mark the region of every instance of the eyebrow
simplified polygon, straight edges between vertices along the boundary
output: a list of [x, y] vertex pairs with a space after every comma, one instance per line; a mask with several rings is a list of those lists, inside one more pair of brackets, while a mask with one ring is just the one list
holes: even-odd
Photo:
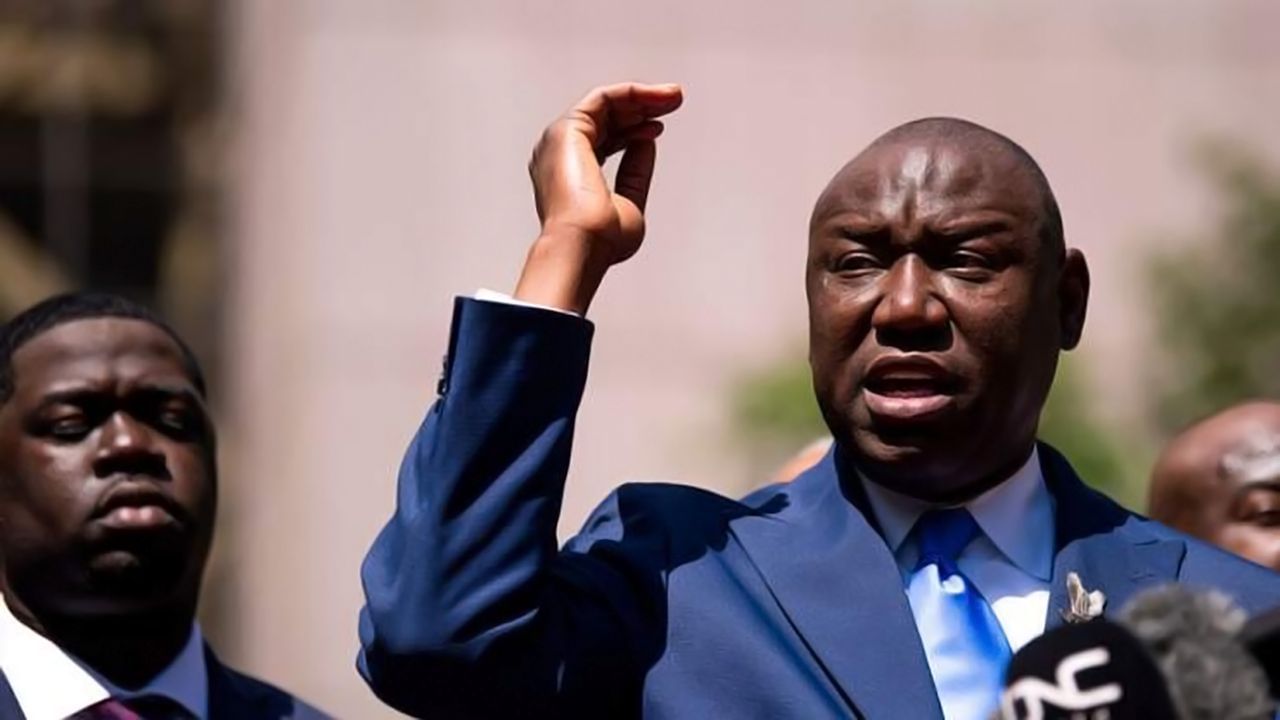
[[994, 219], [977, 219], [970, 221], [961, 220], [942, 224], [935, 229], [934, 234], [950, 240], [962, 241], [978, 237], [1012, 231], [1012, 223], [1005, 219], [992, 218]]
[[[923, 236], [926, 241], [931, 240], [957, 244], [981, 237], [1011, 232], [1014, 224], [1007, 219], [995, 218], [983, 218], [970, 221], [963, 220], [946, 223], [928, 228]], [[864, 243], [885, 242], [891, 239], [887, 224], [879, 223], [857, 223], [841, 222], [832, 224], [831, 228], [839, 238], [854, 242]]]
[[104, 395], [104, 391], [89, 387], [79, 387], [71, 389], [55, 391], [44, 394], [35, 408], [39, 410], [58, 404], [72, 404], [81, 403], [94, 397]]
[[843, 222], [832, 224], [831, 229], [839, 238], [857, 242], [880, 240], [884, 241], [890, 239], [887, 225], [883, 223], [854, 223]]
[[[110, 394], [102, 389], [91, 387], [77, 387], [64, 390], [57, 390], [44, 394], [34, 411], [41, 411], [51, 406], [61, 404], [78, 404]], [[145, 396], [157, 396], [181, 398], [198, 406], [203, 406], [200, 397], [193, 389], [179, 385], [164, 383], [143, 383], [130, 390], [130, 395], [141, 394]]]

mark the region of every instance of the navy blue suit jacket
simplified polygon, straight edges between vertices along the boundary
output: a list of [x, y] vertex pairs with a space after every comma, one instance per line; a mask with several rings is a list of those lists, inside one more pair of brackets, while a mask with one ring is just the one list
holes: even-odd
[[[769, 486], [739, 501], [681, 485], [625, 485], [610, 495], [571, 542], [558, 551], [555, 534], [577, 410], [585, 382], [592, 325], [582, 319], [535, 309], [459, 299], [439, 398], [409, 448], [400, 473], [395, 514], [379, 535], [361, 570], [367, 602], [360, 619], [360, 671], [380, 698], [405, 712], [423, 717], [882, 718], [943, 718], [894, 558], [878, 532], [854, 474], [833, 454], [790, 484]], [[1043, 470], [1056, 505], [1057, 540], [1047, 626], [1061, 623], [1067, 571], [1078, 572], [1087, 588], [1103, 590], [1113, 611], [1144, 586], [1174, 581], [1223, 589], [1251, 612], [1280, 602], [1280, 577], [1127, 511], [1083, 485], [1059, 454], [1042, 446]]]
[[[329, 716], [279, 689], [229, 668], [218, 660], [206, 645], [205, 656], [210, 720], [329, 720]], [[0, 720], [24, 720], [24, 715], [4, 674], [0, 671]]]

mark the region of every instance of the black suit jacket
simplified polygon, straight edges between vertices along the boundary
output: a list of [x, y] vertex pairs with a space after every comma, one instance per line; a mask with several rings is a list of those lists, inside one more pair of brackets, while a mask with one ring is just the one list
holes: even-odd
[[[238, 672], [221, 663], [206, 645], [206, 669], [208, 680], [209, 720], [329, 720], [330, 716], [275, 687]], [[0, 671], [0, 720], [26, 720], [4, 674]]]

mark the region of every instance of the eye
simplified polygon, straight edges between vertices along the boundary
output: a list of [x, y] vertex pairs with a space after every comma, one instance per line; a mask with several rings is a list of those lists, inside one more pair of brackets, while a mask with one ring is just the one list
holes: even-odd
[[1274, 509], [1267, 509], [1251, 513], [1244, 518], [1246, 522], [1254, 526], [1270, 528], [1280, 526], [1280, 510]]
[[880, 260], [873, 254], [866, 252], [853, 252], [841, 256], [837, 261], [834, 270], [839, 274], [857, 275], [883, 268]]
[[193, 414], [186, 407], [163, 407], [158, 416], [159, 422], [166, 427], [180, 431], [186, 431], [192, 428], [193, 422]]
[[998, 268], [994, 257], [986, 253], [971, 249], [959, 248], [949, 254], [944, 261], [946, 272], [959, 279], [974, 282], [979, 282], [989, 279]]
[[963, 269], [973, 269], [988, 270], [993, 268], [993, 264], [989, 258], [982, 254], [971, 250], [959, 250], [952, 254], [952, 267]]
[[66, 442], [74, 442], [84, 438], [93, 429], [88, 417], [82, 413], [60, 415], [50, 420], [46, 427], [46, 432], [55, 439]]
[[202, 434], [204, 427], [204, 420], [198, 408], [192, 404], [180, 399], [170, 399], [146, 409], [145, 413], [140, 409], [140, 417], [147, 417], [150, 424], [161, 432], [176, 440], [190, 440]]

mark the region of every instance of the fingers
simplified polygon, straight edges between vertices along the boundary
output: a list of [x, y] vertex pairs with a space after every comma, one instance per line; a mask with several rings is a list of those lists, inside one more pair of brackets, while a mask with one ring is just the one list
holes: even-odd
[[627, 147], [621, 159], [613, 192], [631, 201], [642, 213], [646, 204], [656, 160], [656, 144], [652, 138], [640, 138], [632, 141]]
[[682, 88], [675, 84], [650, 85], [635, 83], [622, 83], [594, 89], [581, 99], [564, 117], [575, 122], [597, 148], [608, 143], [610, 138], [646, 121], [668, 114], [678, 108], [683, 100]]
[[605, 159], [622, 150], [633, 142], [643, 140], [654, 140], [661, 135], [664, 129], [664, 125], [661, 121], [653, 120], [647, 120], [624, 131], [614, 133], [596, 149], [597, 162], [603, 163]]
[[594, 88], [574, 106], [573, 111], [584, 113], [599, 125], [613, 129], [623, 129], [637, 124], [644, 120], [660, 117], [677, 109], [683, 101], [682, 88], [677, 84], [650, 85], [635, 83], [621, 83]]

